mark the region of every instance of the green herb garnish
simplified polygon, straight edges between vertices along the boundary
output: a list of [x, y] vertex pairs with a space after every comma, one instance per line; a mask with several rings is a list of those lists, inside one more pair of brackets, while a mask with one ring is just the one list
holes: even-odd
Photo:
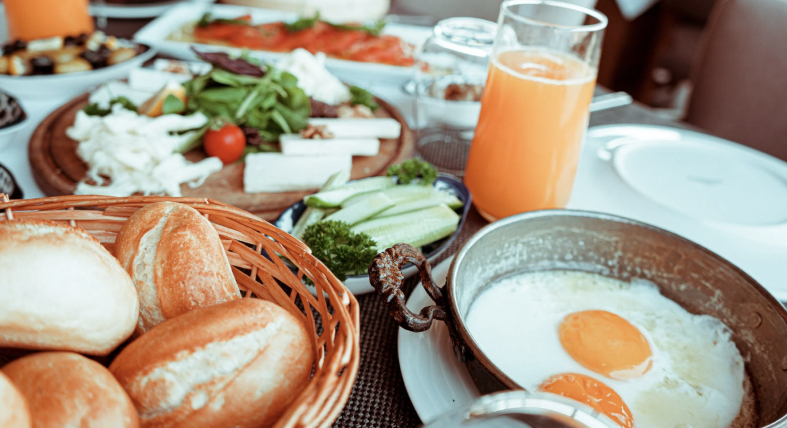
[[207, 11], [200, 19], [197, 23], [197, 27], [206, 27], [214, 23], [234, 25], [241, 25], [246, 26], [251, 25], [249, 21], [240, 19], [227, 19], [221, 18], [213, 19], [211, 13]]
[[292, 32], [299, 31], [311, 28], [315, 26], [320, 20], [320, 14], [318, 11], [314, 16], [310, 17], [302, 17], [292, 23], [285, 23], [284, 26], [288, 31]]
[[378, 37], [387, 23], [383, 20], [379, 20], [369, 25], [343, 24], [339, 24], [327, 23], [335, 28], [345, 30], [358, 30], [366, 32], [374, 36]]
[[347, 275], [364, 274], [377, 254], [376, 244], [367, 233], [356, 233], [352, 231], [347, 223], [338, 221], [322, 221], [306, 228], [302, 240], [312, 249], [312, 254], [324, 263], [338, 279], [344, 281]]
[[396, 176], [399, 184], [409, 184], [415, 179], [420, 177], [419, 185], [420, 184], [425, 186], [433, 184], [438, 175], [437, 170], [428, 162], [417, 159], [410, 159], [398, 165], [393, 165], [388, 168], [387, 176], [391, 177]]
[[136, 105], [127, 98], [123, 96], [119, 96], [111, 100], [109, 104], [108, 108], [102, 108], [96, 103], [92, 103], [87, 105], [82, 109], [87, 115], [94, 116], [99, 116], [103, 117], [109, 115], [112, 111], [112, 107], [116, 104], [120, 104], [124, 109], [132, 111], [136, 113], [138, 109]]

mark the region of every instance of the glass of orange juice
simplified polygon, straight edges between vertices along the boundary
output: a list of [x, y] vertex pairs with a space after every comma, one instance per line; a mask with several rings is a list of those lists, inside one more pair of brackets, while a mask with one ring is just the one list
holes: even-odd
[[94, 29], [93, 21], [89, 14], [88, 0], [4, 0], [10, 40], [22, 40], [27, 41], [58, 36], [77, 36], [84, 33], [89, 35]]
[[589, 108], [594, 88], [603, 32], [608, 19], [598, 11], [568, 3], [548, 0], [507, 0], [502, 3], [487, 80], [481, 100], [481, 111], [471, 146], [464, 180], [473, 195], [473, 204], [487, 220], [492, 221], [526, 211], [565, 207], [569, 199], [580, 156], [581, 144], [588, 124]]

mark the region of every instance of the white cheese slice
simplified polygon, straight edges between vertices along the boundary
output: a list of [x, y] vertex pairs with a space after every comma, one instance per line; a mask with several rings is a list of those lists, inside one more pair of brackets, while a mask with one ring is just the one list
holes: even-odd
[[245, 160], [244, 177], [244, 192], [249, 193], [300, 191], [318, 189], [334, 174], [338, 172], [350, 173], [352, 166], [352, 155], [289, 156], [279, 153], [258, 153], [248, 155]]
[[279, 137], [280, 144], [282, 153], [289, 156], [332, 155], [348, 154], [354, 156], [374, 156], [378, 154], [380, 143], [379, 139], [375, 138], [340, 138], [318, 139], [306, 139], [297, 134], [286, 134]]
[[374, 138], [385, 139], [398, 138], [401, 133], [401, 125], [397, 120], [389, 118], [370, 118], [348, 119], [318, 118], [308, 119], [308, 123], [316, 126], [321, 125], [325, 125], [328, 131], [332, 133], [335, 138]]

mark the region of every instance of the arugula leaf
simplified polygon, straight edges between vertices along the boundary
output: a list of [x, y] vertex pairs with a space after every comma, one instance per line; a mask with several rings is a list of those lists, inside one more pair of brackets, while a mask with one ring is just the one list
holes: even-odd
[[216, 82], [224, 85], [238, 87], [260, 83], [261, 78], [252, 76], [238, 74], [222, 69], [213, 69], [210, 74], [210, 78]]
[[164, 100], [162, 106], [162, 114], [178, 114], [184, 112], [186, 107], [183, 101], [175, 96], [170, 93]]
[[200, 93], [205, 88], [212, 78], [210, 74], [206, 74], [194, 78], [182, 84], [186, 90], [187, 97]]
[[376, 37], [380, 35], [386, 24], [385, 20], [379, 20], [369, 25], [345, 24], [337, 24], [325, 22], [335, 28], [345, 30], [358, 30], [366, 32]]
[[374, 112], [379, 106], [374, 100], [374, 96], [368, 91], [364, 89], [357, 86], [350, 86], [351, 99], [350, 101], [352, 105], [362, 104], [368, 107]]
[[307, 17], [302, 17], [292, 23], [285, 23], [284, 27], [290, 32], [300, 31], [314, 27], [320, 20], [320, 14], [318, 11], [314, 16], [306, 18]]
[[87, 115], [94, 116], [99, 116], [103, 117], [109, 115], [112, 111], [112, 107], [116, 104], [120, 104], [124, 109], [129, 110], [135, 112], [138, 110], [137, 106], [126, 97], [120, 96], [111, 100], [109, 104], [108, 108], [105, 109], [100, 107], [97, 103], [92, 103], [87, 105], [82, 109]]

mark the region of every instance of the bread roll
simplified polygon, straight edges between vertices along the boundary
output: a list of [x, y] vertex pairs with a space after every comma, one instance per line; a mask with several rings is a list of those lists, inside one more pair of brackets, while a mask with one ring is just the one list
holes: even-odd
[[19, 390], [13, 384], [9, 378], [0, 371], [0, 427], [7, 428], [32, 428], [30, 412], [26, 401]]
[[110, 370], [129, 394], [137, 408], [142, 427], [189, 427], [200, 428], [213, 427], [258, 428], [272, 425], [306, 384], [312, 369], [313, 349], [309, 334], [298, 319], [275, 304], [258, 299], [245, 298], [206, 308], [200, 308], [164, 322], [133, 342], [121, 352], [110, 366]]
[[163, 321], [197, 308], [210, 306], [227, 301], [240, 298], [240, 294], [218, 234], [207, 219], [194, 209], [186, 205], [169, 202], [161, 202], [146, 206], [131, 216], [120, 230], [115, 243], [115, 255], [123, 267], [132, 278], [139, 293], [140, 303], [140, 314], [135, 334], [142, 334]]
[[18, 388], [28, 403], [34, 426], [38, 428], [59, 428], [68, 427], [91, 428], [132, 428], [139, 427], [139, 420], [132, 402], [113, 376], [104, 366], [83, 356], [69, 352], [44, 352], [29, 355], [14, 361], [3, 367], [2, 370]]
[[95, 355], [106, 355], [131, 335], [137, 322], [139, 307], [137, 295], [130, 278], [117, 261], [96, 239], [81, 229], [44, 221], [15, 221], [0, 222], [0, 338], [0, 347], [49, 350], [66, 350]]

